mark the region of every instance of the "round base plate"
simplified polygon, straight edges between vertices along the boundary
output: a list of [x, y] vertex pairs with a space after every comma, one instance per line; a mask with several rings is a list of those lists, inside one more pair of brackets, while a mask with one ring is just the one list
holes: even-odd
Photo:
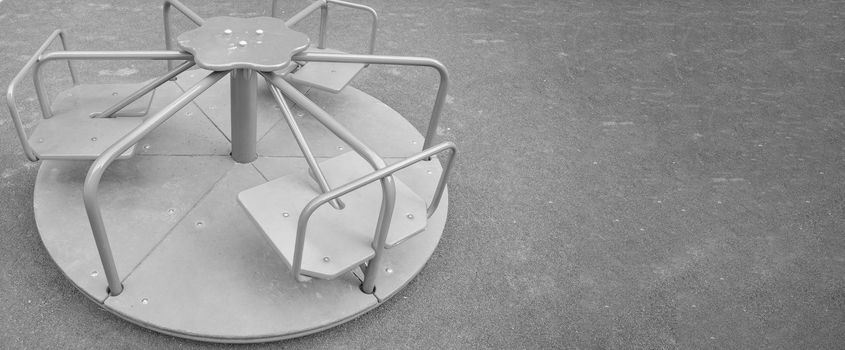
[[[106, 227], [125, 292], [110, 297], [81, 197], [83, 181], [90, 161], [43, 161], [35, 185], [34, 210], [39, 232], [46, 248], [60, 269], [80, 290], [105, 309], [129, 321], [160, 332], [198, 340], [235, 343], [260, 342], [297, 337], [339, 325], [373, 309], [404, 287], [423, 267], [437, 246], [444, 228], [448, 206], [447, 196], [427, 223], [426, 230], [402, 244], [386, 251], [385, 270], [374, 295], [363, 294], [359, 289], [363, 274], [356, 269], [335, 280], [294, 281], [281, 257], [268, 245], [263, 235], [239, 205], [235, 196], [241, 191], [296, 171], [306, 171], [306, 163], [264, 84], [259, 85], [258, 159], [250, 164], [238, 164], [229, 157], [229, 80], [223, 80], [137, 144], [137, 156], [116, 162], [107, 170], [101, 185], [100, 196]], [[350, 87], [338, 94], [307, 90], [308, 95], [391, 163], [421, 150], [422, 136], [395, 111], [369, 95]], [[317, 158], [328, 158], [349, 151], [348, 147], [300, 109], [293, 111]], [[421, 162], [396, 175], [429, 203], [442, 168], [437, 161]], [[150, 111], [159, 109], [206, 74], [196, 69], [157, 89]]]

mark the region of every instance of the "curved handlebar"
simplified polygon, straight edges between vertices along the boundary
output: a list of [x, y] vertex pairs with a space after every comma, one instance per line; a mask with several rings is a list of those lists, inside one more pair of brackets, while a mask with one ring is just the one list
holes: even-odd
[[[38, 62], [41, 55], [54, 41], [59, 36], [64, 50], [67, 50], [67, 47], [63, 30], [58, 29], [51, 34], [13, 79], [7, 90], [6, 98], [12, 119], [26, 156], [31, 161], [37, 161], [38, 159], [31, 146], [29, 145], [27, 136], [20, 118], [19, 112], [14, 94], [15, 87], [20, 83], [26, 73]], [[69, 61], [68, 65], [72, 81], [76, 85], [77, 79], [74, 69]], [[44, 105], [41, 105], [44, 118], [49, 116], [45, 112]]]
[[446, 98], [449, 81], [448, 72], [445, 66], [440, 62], [434, 59], [418, 57], [371, 55], [339, 54], [304, 52], [292, 57], [292, 60], [303, 61], [376, 64], [395, 65], [425, 66], [433, 68], [437, 70], [440, 76], [439, 86], [434, 105], [431, 115], [423, 149], [430, 147], [436, 134], [441, 112]]

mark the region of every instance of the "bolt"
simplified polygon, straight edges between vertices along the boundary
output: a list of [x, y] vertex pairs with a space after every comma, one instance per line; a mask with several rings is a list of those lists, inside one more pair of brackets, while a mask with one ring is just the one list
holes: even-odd
[[167, 210], [167, 213], [171, 215], [175, 214], [176, 210], [177, 209], [171, 208]]
[[238, 45], [242, 47], [244, 47], [248, 45], [247, 41], [242, 40], [238, 42]]
[[322, 260], [327, 263], [330, 262], [331, 259], [329, 258], [331, 257], [325, 256]]
[[391, 268], [387, 268], [386, 267], [385, 272], [389, 274], [393, 273], [393, 270]]
[[97, 141], [97, 137], [93, 137], [89, 140], [93, 141]]
[[412, 220], [414, 219], [414, 215], [410, 213], [409, 212], [406, 216], [407, 218]]
[[338, 146], [337, 149], [341, 151], [345, 150], [344, 149], [342, 146]]
[[98, 276], [98, 271], [95, 270], [91, 272], [90, 275], [91, 277], [95, 277]]
[[431, 170], [427, 170], [426, 172], [429, 176], [430, 175], [433, 173]]
[[147, 150], [151, 149], [151, 145], [147, 144], [142, 147], [146, 150]]
[[284, 217], [288, 217], [291, 215], [287, 212], [283, 212], [282, 215]]
[[141, 304], [146, 305], [149, 303], [149, 299], [147, 298], [142, 298], [141, 300]]
[[224, 34], [228, 35], [232, 34], [232, 30], [230, 29], [225, 29], [224, 32]]
[[202, 221], [197, 221], [195, 224], [196, 227], [198, 228], [202, 228], [204, 226], [204, 222]]

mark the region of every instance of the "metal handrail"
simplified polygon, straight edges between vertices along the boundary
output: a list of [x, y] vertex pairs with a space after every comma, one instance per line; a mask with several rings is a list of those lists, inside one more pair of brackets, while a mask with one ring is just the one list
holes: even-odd
[[123, 289], [116, 267], [106, 231], [98, 198], [98, 188], [103, 174], [109, 165], [129, 148], [150, 132], [166, 121], [178, 111], [229, 73], [228, 71], [211, 73], [166, 106], [147, 119], [111, 146], [98, 157], [90, 167], [85, 179], [83, 190], [83, 198], [86, 211], [101, 261], [108, 283], [110, 295], [115, 296], [120, 294]]
[[41, 80], [41, 67], [48, 62], [55, 60], [167, 60], [171, 59], [192, 60], [193, 56], [187, 53], [176, 51], [63, 51], [59, 52], [51, 52], [40, 56], [35, 64], [34, 69], [33, 77], [38, 98], [45, 118], [52, 116], [49, 99]]
[[[306, 110], [335, 135], [347, 144], [376, 170], [385, 168], [386, 164], [383, 159], [325, 111], [276, 73], [266, 72], [259, 72], [274, 86], [278, 88], [298, 105]], [[381, 178], [382, 196], [382, 205], [373, 241], [373, 247], [376, 252], [375, 258], [371, 259], [362, 289], [366, 293], [372, 293], [374, 289], [374, 282], [378, 274], [378, 270], [373, 268], [380, 266], [383, 254], [379, 254], [384, 248], [394, 208], [396, 194], [395, 183], [391, 175]], [[292, 264], [293, 271], [301, 271], [302, 250], [294, 251], [294, 264]], [[303, 280], [298, 272], [293, 275], [299, 280]], [[298, 246], [305, 243], [297, 241]], [[372, 268], [373, 273], [369, 273]]]
[[[272, 94], [283, 113], [283, 117], [290, 129], [308, 165], [310, 170], [318, 184], [322, 192], [327, 192], [331, 190], [329, 185], [306, 140], [294, 118], [290, 108], [280, 90], [268, 82]], [[336, 209], [342, 209], [346, 206], [339, 198], [329, 203]]]
[[163, 84], [195, 65], [195, 62], [191, 61], [187, 61], [176, 68], [170, 71], [166, 74], [151, 81], [140, 89], [132, 93], [120, 101], [116, 103], [99, 114], [92, 116], [98, 118], [109, 118], [122, 109]]
[[[304, 9], [299, 12], [285, 22], [287, 27], [291, 27], [299, 22], [319, 8], [321, 11], [321, 16], [318, 43], [317, 47], [321, 49], [325, 48], [325, 42], [327, 33], [328, 17], [328, 4], [333, 4], [349, 8], [361, 10], [370, 13], [372, 20], [369, 47], [369, 54], [373, 54], [375, 49], [375, 44], [378, 27], [378, 15], [374, 8], [365, 5], [339, 0], [317, 0]], [[277, 7], [278, 0], [273, 0], [272, 17], [278, 16]]]
[[422, 149], [425, 149], [431, 146], [436, 135], [442, 109], [446, 98], [449, 81], [448, 72], [445, 66], [440, 62], [434, 59], [419, 57], [372, 55], [339, 54], [303, 52], [292, 57], [292, 60], [303, 61], [351, 63], [421, 66], [431, 67], [437, 70], [440, 76], [440, 80], [424, 143]]
[[[375, 171], [325, 193], [319, 195], [310, 201], [304, 208], [299, 217], [298, 222], [293, 265], [293, 275], [300, 280], [302, 252], [304, 245], [307, 226], [311, 216], [318, 208], [328, 202], [371, 183], [389, 177], [396, 172], [421, 161], [429, 159], [433, 156], [444, 151], [451, 150], [446, 166], [441, 175], [432, 201], [427, 209], [427, 216], [431, 217], [437, 208], [444, 192], [448, 176], [451, 171], [457, 151], [455, 144], [451, 142], [444, 142], [382, 169]], [[368, 286], [368, 281], [373, 284], [375, 279], [371, 274], [377, 273], [381, 270], [372, 263], [368, 265], [364, 284], [361, 288], [366, 292], [374, 289], [372, 285]], [[383, 211], [380, 214], [380, 221], [389, 214]], [[380, 251], [376, 250], [376, 257], [380, 256]]]
[[[163, 6], [164, 27], [165, 43], [165, 48], [168, 50], [174, 50], [171, 39], [172, 33], [172, 25], [170, 21], [170, 15], [169, 15], [171, 7], [174, 7], [194, 23], [200, 26], [204, 23], [204, 19], [198, 15], [189, 8], [177, 0], [165, 0]], [[172, 60], [168, 60], [167, 64], [169, 70], [174, 69]]]
[[[369, 12], [372, 18], [372, 25], [370, 37], [369, 54], [373, 54], [374, 53], [376, 37], [378, 26], [378, 15], [376, 11], [371, 7], [365, 5], [354, 3], [349, 2], [341, 0], [327, 0], [328, 3], [350, 8], [361, 10]], [[322, 48], [325, 44], [324, 40], [323, 38], [320, 48]]]
[[[28, 160], [37, 162], [38, 158], [28, 141], [28, 137], [22, 123], [14, 94], [15, 87], [20, 83], [24, 76], [38, 61], [40, 56], [54, 41], [56, 37], [59, 37], [65, 51], [67, 47], [63, 30], [59, 29], [53, 32], [26, 63], [13, 79], [7, 90], [6, 98], [12, 119], [25, 154]], [[74, 85], [78, 82], [75, 71], [69, 60], [68, 65], [72, 82]], [[42, 104], [42, 113], [44, 112]], [[48, 116], [44, 115], [45, 119]]]

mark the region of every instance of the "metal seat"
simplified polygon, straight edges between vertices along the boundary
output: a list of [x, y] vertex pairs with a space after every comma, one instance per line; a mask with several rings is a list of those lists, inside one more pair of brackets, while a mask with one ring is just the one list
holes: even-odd
[[[345, 206], [340, 210], [325, 206], [317, 210], [310, 220], [307, 239], [304, 246], [302, 266], [302, 274], [311, 277], [326, 279], [333, 279], [374, 257], [373, 241], [382, 201], [381, 186], [377, 183], [372, 183], [342, 196]], [[322, 193], [308, 174], [303, 172], [276, 179], [242, 192], [238, 196], [239, 202], [288, 265], [292, 266], [299, 215], [311, 200]], [[396, 179], [396, 200], [389, 231], [385, 244], [387, 248], [397, 245], [426, 228], [426, 202], [398, 179]], [[372, 167], [353, 151], [325, 161], [320, 164], [331, 188], [337, 188], [372, 172]]]
[[[63, 48], [67, 50], [62, 30], [56, 30], [42, 45], [12, 81], [7, 91], [7, 101], [13, 121], [27, 158], [32, 161], [44, 159], [65, 160], [89, 160], [96, 159], [109, 147], [122, 137], [141, 124], [150, 107], [154, 81], [129, 84], [77, 84], [77, 78], [69, 60], [68, 65], [74, 86], [58, 94], [55, 102], [51, 107], [40, 77], [39, 66], [46, 62], [41, 56], [57, 37], [61, 39]], [[21, 120], [14, 93], [16, 86], [30, 70], [34, 72], [36, 90], [43, 118], [35, 127], [31, 135], [27, 135]], [[134, 154], [134, 145], [119, 156], [119, 159], [128, 158]], [[101, 114], [105, 111], [110, 111], [106, 117]]]

